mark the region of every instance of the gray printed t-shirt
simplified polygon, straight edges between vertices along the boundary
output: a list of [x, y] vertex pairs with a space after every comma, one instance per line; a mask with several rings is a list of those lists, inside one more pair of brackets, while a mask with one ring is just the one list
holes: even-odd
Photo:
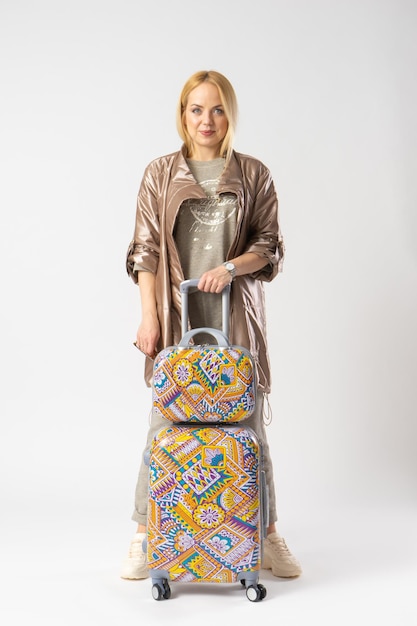
[[[199, 278], [204, 272], [220, 265], [226, 260], [226, 256], [234, 237], [236, 228], [237, 200], [233, 193], [217, 195], [218, 183], [224, 167], [224, 159], [221, 158], [209, 161], [201, 161], [189, 160], [187, 162], [194, 177], [206, 193], [207, 197], [203, 199], [189, 199], [183, 202], [179, 210], [174, 231], [174, 236], [178, 250], [185, 278]], [[210, 294], [199, 292], [194, 292], [189, 294], [189, 311], [191, 327], [196, 328], [205, 326], [221, 329], [222, 325], [221, 308], [221, 296], [217, 294]], [[207, 337], [203, 338], [198, 336], [197, 341], [208, 341]]]

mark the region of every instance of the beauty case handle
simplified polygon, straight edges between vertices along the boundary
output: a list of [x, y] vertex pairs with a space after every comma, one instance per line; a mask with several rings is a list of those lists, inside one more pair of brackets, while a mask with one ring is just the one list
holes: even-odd
[[197, 334], [204, 333], [209, 335], [213, 337], [217, 342], [218, 346], [224, 347], [228, 347], [230, 344], [228, 339], [226, 335], [221, 331], [216, 329], [205, 327], [193, 329], [185, 333], [181, 339], [178, 345], [180, 347], [189, 347], [190, 343], [189, 343], [193, 336]]

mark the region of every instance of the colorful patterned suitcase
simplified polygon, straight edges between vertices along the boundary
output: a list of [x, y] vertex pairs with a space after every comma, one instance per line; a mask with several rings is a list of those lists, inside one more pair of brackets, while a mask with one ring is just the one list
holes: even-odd
[[169, 582], [203, 582], [230, 583], [239, 581], [245, 586], [248, 599], [252, 601], [263, 600], [267, 590], [258, 583], [261, 564], [261, 550], [265, 516], [264, 477], [261, 467], [261, 452], [255, 433], [242, 425], [226, 426], [171, 425], [159, 432], [153, 442], [150, 458], [150, 472], [147, 549], [148, 566], [152, 579], [152, 595], [157, 600], [168, 599], [171, 593]]
[[[223, 291], [223, 318], [222, 331], [204, 328], [188, 331], [188, 290], [197, 285], [198, 279], [181, 283], [182, 303], [182, 339], [179, 345], [162, 351], [155, 360], [153, 386], [153, 409], [172, 423], [155, 436], [150, 452], [147, 551], [148, 568], [152, 577], [152, 595], [157, 600], [169, 599], [171, 592], [169, 582], [195, 582], [230, 583], [239, 581], [245, 586], [248, 599], [256, 602], [266, 597], [266, 588], [258, 582], [261, 563], [262, 542], [266, 529], [267, 494], [262, 466], [262, 452], [256, 434], [241, 422], [254, 411], [256, 390], [255, 371], [251, 356], [244, 348], [230, 346], [228, 339], [229, 289]], [[196, 333], [211, 334], [218, 345], [190, 346], [190, 342]]]

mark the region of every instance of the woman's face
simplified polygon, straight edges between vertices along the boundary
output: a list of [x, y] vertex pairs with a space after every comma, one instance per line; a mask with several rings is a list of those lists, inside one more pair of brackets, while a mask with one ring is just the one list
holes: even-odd
[[204, 82], [190, 92], [185, 111], [185, 125], [192, 141], [193, 146], [191, 157], [198, 160], [210, 160], [220, 156], [220, 146], [227, 132], [228, 127], [228, 123], [217, 87], [209, 82]]

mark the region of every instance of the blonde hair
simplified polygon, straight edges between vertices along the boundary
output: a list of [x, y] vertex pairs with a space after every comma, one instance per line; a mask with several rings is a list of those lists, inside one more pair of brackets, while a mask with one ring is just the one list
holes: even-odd
[[237, 99], [233, 88], [229, 80], [222, 74], [213, 70], [196, 72], [186, 82], [181, 92], [177, 107], [176, 122], [178, 132], [186, 147], [187, 153], [187, 157], [191, 155], [193, 146], [192, 141], [185, 124], [185, 112], [189, 95], [193, 89], [205, 82], [209, 82], [217, 87], [228, 123], [228, 129], [220, 148], [220, 155], [225, 157], [229, 161], [233, 148], [233, 141], [237, 122], [238, 110]]

